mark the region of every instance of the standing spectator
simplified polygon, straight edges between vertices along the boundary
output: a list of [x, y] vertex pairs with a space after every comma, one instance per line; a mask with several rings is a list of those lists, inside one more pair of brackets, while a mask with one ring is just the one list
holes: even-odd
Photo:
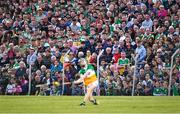
[[34, 65], [35, 62], [37, 58], [36, 53], [37, 55], [37, 50], [36, 52], [34, 48], [30, 48], [29, 53], [29, 55], [27, 57], [27, 64], [31, 65], [29, 64]]
[[51, 54], [49, 49], [46, 49], [45, 54], [43, 57], [44, 65], [49, 69], [51, 65]]
[[40, 70], [41, 67], [44, 63], [41, 53], [40, 55], [39, 53], [35, 62], [34, 66], [36, 70]]
[[135, 51], [135, 57], [137, 57], [137, 64], [140, 69], [144, 64], [144, 61], [146, 57], [146, 50], [143, 45], [140, 39], [138, 38], [136, 38], [136, 41], [137, 47]]
[[95, 52], [95, 46], [96, 48], [95, 39], [92, 37], [90, 37], [88, 42], [87, 49], [91, 51], [91, 53]]

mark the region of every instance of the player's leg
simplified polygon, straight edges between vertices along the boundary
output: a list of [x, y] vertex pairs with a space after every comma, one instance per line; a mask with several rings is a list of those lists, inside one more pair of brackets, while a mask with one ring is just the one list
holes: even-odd
[[97, 105], [98, 104], [96, 100], [96, 99], [93, 98], [93, 90], [98, 86], [98, 82], [97, 81], [87, 86], [87, 93], [85, 95], [83, 103], [79, 104], [82, 105], [86, 105], [84, 104], [88, 101], [93, 102], [93, 104]]
[[94, 101], [93, 94], [93, 90], [97, 87], [93, 86], [91, 89], [91, 94], [90, 92], [89, 99], [90, 101]]
[[91, 89], [91, 92], [89, 97], [90, 103], [91, 101], [94, 105], [98, 105], [97, 100], [93, 98], [93, 90], [98, 86], [93, 85]]
[[90, 99], [91, 90], [88, 85], [87, 90], [87, 91], [85, 95], [84, 100], [80, 105], [83, 106], [85, 106], [86, 102], [88, 102]]
[[98, 81], [94, 81], [96, 82], [93, 82], [90, 88], [91, 89], [90, 100], [93, 104], [98, 105], [97, 101], [95, 101], [97, 100], [93, 98], [93, 92], [98, 86]]

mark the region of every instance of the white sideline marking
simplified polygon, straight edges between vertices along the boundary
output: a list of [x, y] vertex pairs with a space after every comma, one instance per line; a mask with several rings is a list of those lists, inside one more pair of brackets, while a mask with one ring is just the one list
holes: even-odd
[[28, 113], [20, 112], [18, 113], [0, 113], [1, 114], [180, 114], [180, 113], [61, 113], [63, 112], [59, 113], [58, 112], [56, 113]]

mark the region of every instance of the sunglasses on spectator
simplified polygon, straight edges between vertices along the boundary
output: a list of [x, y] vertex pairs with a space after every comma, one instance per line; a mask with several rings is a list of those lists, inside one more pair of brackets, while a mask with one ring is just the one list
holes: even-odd
[[84, 65], [79, 65], [83, 68], [86, 66]]

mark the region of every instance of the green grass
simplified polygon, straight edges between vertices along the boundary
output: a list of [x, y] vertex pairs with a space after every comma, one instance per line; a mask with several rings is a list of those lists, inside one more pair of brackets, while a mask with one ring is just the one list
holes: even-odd
[[180, 97], [127, 97], [122, 96], [116, 97], [96, 97], [100, 104], [101, 105], [94, 106], [93, 104], [89, 103], [84, 107], [80, 107], [79, 105], [83, 98], [84, 97], [70, 96], [18, 96], [0, 96], [0, 114], [18, 114], [23, 113], [27, 114], [44, 113], [48, 114], [59, 113], [79, 113], [83, 114], [88, 113], [99, 113], [103, 114], [108, 113], [148, 113], [165, 113], [174, 114], [172, 113], [180, 114]]

